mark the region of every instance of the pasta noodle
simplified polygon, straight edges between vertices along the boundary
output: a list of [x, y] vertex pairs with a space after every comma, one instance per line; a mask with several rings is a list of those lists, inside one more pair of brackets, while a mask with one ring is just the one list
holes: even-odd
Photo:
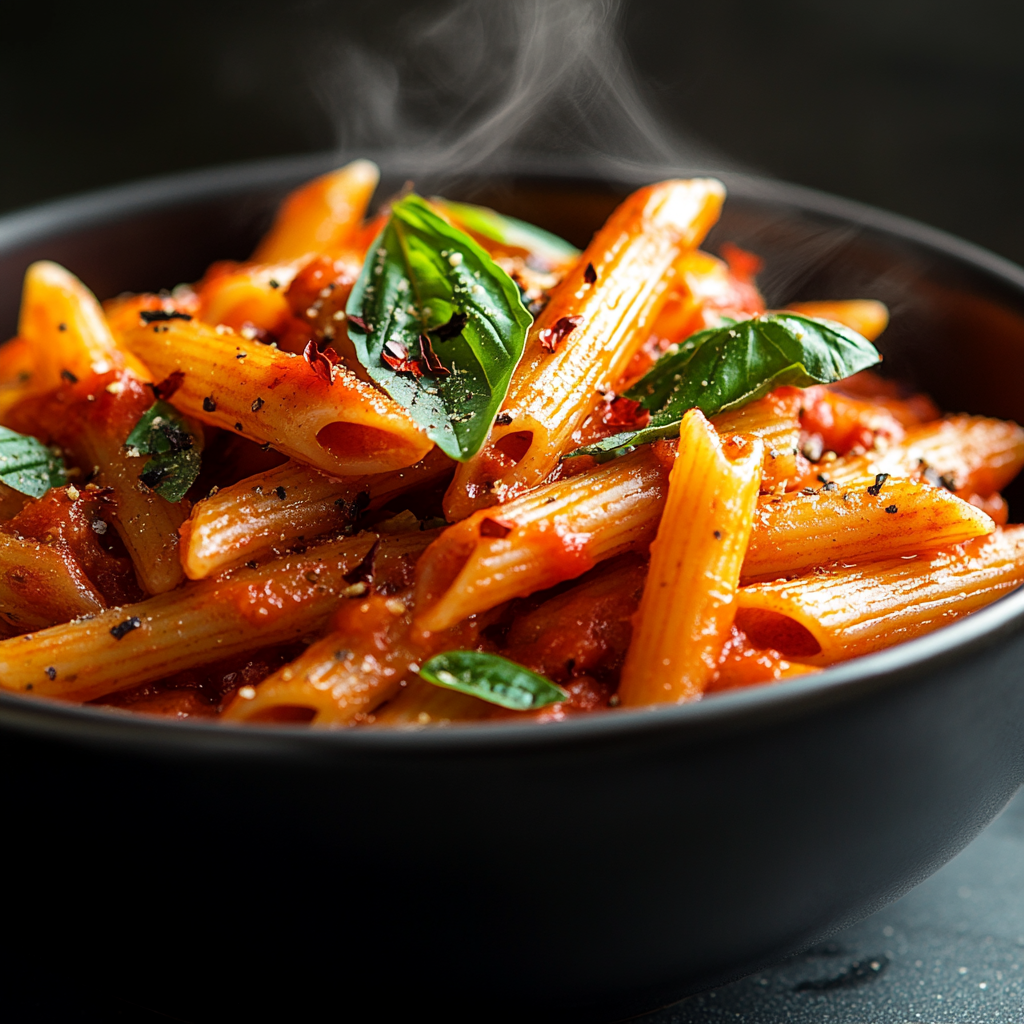
[[1024, 526], [1009, 526], [960, 546], [931, 554], [874, 562], [855, 567], [835, 566], [795, 580], [763, 583], [741, 588], [737, 597], [738, 623], [758, 646], [772, 647], [798, 660], [820, 665], [866, 654], [927, 633], [989, 603], [1024, 582]]
[[264, 646], [298, 638], [325, 625], [348, 586], [344, 576], [361, 563], [374, 544], [377, 535], [368, 533], [313, 549], [302, 555], [286, 556], [257, 569], [242, 569], [224, 578], [198, 582], [134, 605], [123, 606], [0, 642], [0, 685], [5, 689], [86, 700], [163, 677], [171, 661], [177, 669], [192, 667]]
[[303, 358], [193, 321], [174, 320], [129, 328], [120, 337], [126, 348], [143, 356], [157, 380], [178, 372], [184, 375], [172, 399], [178, 409], [210, 424], [236, 432], [257, 442], [272, 444], [276, 449], [323, 472], [341, 476], [397, 470], [420, 461], [433, 446], [401, 407], [342, 367], [336, 367], [329, 381], [317, 374]]
[[360, 159], [293, 191], [249, 261], [213, 263], [199, 282], [100, 302], [71, 272], [46, 260], [27, 267], [18, 336], [0, 349], [0, 689], [33, 697], [92, 702], [142, 713], [293, 727], [410, 729], [514, 719], [541, 724], [622, 707], [689, 702], [753, 685], [781, 684], [922, 635], [984, 607], [1024, 583], [1024, 534], [1002, 492], [1024, 466], [1024, 431], [1017, 424], [972, 414], [942, 415], [930, 399], [876, 373], [874, 341], [888, 326], [889, 310], [873, 298], [797, 302], [770, 312], [756, 284], [762, 258], [725, 240], [713, 254], [699, 248], [720, 213], [725, 188], [712, 178], [652, 183], [624, 199], [582, 252], [545, 231], [492, 210], [406, 192], [373, 205], [378, 168]]
[[[667, 183], [638, 191], [615, 212], [556, 291], [532, 328], [525, 355], [502, 409], [509, 422], [492, 430], [488, 449], [458, 469], [444, 505], [449, 518], [460, 518], [482, 505], [491, 505], [543, 481], [556, 465], [573, 432], [595, 404], [595, 392], [602, 382], [613, 383], [627, 366], [664, 297], [670, 273], [680, 252], [697, 246], [716, 219], [725, 193], [720, 183], [710, 178]], [[544, 339], [571, 315], [581, 320], [562, 341]], [[587, 267], [592, 268], [594, 283], [586, 281]]]
[[700, 695], [713, 677], [732, 623], [734, 596], [750, 534], [758, 492], [763, 454], [761, 441], [735, 435], [725, 444], [698, 410], [691, 410], [683, 418], [677, 455], [670, 474], [666, 506], [651, 553], [648, 575], [618, 691], [623, 704], [647, 704], [684, 701]]
[[409, 468], [336, 480], [297, 462], [290, 462], [225, 488], [197, 503], [181, 531], [181, 563], [190, 579], [200, 579], [254, 559], [259, 560], [281, 548], [351, 525], [361, 511], [373, 510], [414, 487], [424, 487], [444, 479], [450, 472], [450, 461], [435, 449], [425, 459]]

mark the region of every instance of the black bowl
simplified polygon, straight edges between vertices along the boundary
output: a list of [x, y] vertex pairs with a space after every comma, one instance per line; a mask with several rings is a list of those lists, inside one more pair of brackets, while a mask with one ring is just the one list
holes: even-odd
[[[724, 694], [690, 706], [610, 713], [543, 727], [509, 724], [400, 732], [366, 729], [334, 733], [169, 721], [0, 694], [0, 768], [4, 781], [5, 933], [25, 966], [45, 964], [55, 975], [79, 971], [136, 1001], [187, 1020], [338, 1018], [440, 1009], [450, 1016], [608, 1020], [649, 1009], [755, 969], [880, 908], [937, 869], [989, 823], [1024, 780], [1024, 591], [933, 635], [798, 681]], [[974, 247], [899, 218], [788, 185], [725, 174], [731, 197], [709, 246], [728, 238], [765, 256], [767, 299], [774, 305], [797, 298], [877, 297], [895, 314], [882, 344], [890, 371], [930, 391], [945, 408], [1024, 419], [1024, 271]], [[35, 257], [58, 259], [104, 296], [195, 279], [211, 259], [246, 255], [284, 190], [333, 162], [321, 156], [185, 175], [56, 203], [0, 220], [0, 315], [12, 330], [22, 272]], [[492, 179], [420, 183], [529, 217], [582, 244], [625, 190], [679, 170], [661, 167], [600, 181], [591, 167], [541, 162]], [[385, 191], [416, 171], [389, 157]]]

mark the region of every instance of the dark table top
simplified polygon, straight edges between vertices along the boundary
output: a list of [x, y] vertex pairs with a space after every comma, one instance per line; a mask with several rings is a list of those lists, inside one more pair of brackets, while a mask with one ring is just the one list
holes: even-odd
[[812, 950], [752, 976], [639, 1019], [638, 1024], [714, 1024], [727, 1021], [748, 1024], [917, 1024], [993, 1024], [1024, 1021], [1024, 795], [1023, 791], [982, 835], [942, 870], [895, 903]]

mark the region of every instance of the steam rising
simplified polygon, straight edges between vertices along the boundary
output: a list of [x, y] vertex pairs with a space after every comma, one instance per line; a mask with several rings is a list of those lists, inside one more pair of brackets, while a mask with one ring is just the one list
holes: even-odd
[[493, 170], [515, 154], [552, 152], [585, 157], [611, 171], [625, 166], [654, 165], [726, 168], [734, 164], [707, 146], [668, 133], [645, 103], [620, 40], [620, 0], [458, 0], [430, 18], [416, 13], [389, 30], [386, 53], [343, 42], [334, 47], [318, 86], [336, 127], [338, 147], [349, 152], [402, 150], [423, 173], [455, 167], [467, 171], [485, 163]]

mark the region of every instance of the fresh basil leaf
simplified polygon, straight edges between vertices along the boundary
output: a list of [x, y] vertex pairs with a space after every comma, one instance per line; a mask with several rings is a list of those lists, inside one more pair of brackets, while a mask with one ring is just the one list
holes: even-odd
[[198, 476], [201, 468], [202, 436], [168, 403], [158, 400], [144, 413], [125, 441], [125, 446], [142, 454], [153, 455], [143, 467], [138, 479], [166, 500], [176, 503], [182, 499]]
[[560, 687], [541, 676], [512, 661], [493, 654], [464, 650], [453, 650], [434, 656], [419, 669], [420, 676], [430, 683], [471, 695], [512, 710], [524, 711], [533, 710], [568, 698], [568, 694]]
[[842, 324], [790, 313], [773, 313], [702, 330], [662, 357], [642, 379], [624, 394], [651, 412], [649, 425], [639, 430], [615, 435], [569, 454], [594, 456], [599, 462], [621, 455], [641, 444], [663, 437], [676, 436], [682, 416], [691, 408], [700, 408], [708, 417], [743, 406], [784, 385], [804, 387], [835, 382], [880, 362], [880, 355], [869, 341]]
[[50, 488], [62, 486], [67, 482], [66, 470], [62, 459], [36, 438], [18, 433], [5, 427], [0, 427], [0, 481], [17, 492], [37, 498], [42, 497]]
[[466, 461], [482, 447], [506, 394], [514, 370], [521, 357], [532, 317], [523, 306], [517, 286], [469, 236], [446, 223], [421, 197], [410, 193], [394, 204], [389, 221], [372, 246], [348, 302], [349, 334], [359, 359], [372, 378], [403, 406], [439, 447], [454, 460]]
[[524, 221], [501, 214], [489, 208], [435, 197], [432, 201], [451, 217], [461, 228], [497, 243], [525, 250], [550, 269], [575, 260], [580, 254], [580, 250], [553, 234]]

